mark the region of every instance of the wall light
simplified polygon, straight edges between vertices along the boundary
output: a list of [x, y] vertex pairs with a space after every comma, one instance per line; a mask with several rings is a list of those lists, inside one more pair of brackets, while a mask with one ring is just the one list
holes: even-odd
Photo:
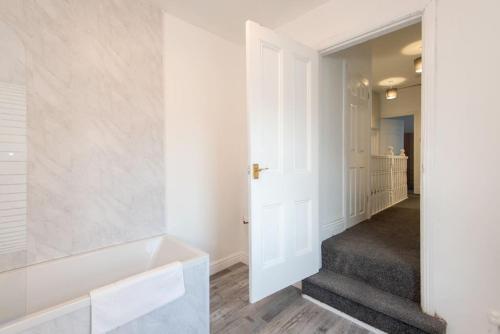
[[414, 59], [414, 64], [415, 72], [418, 73], [422, 73], [422, 57], [417, 57], [419, 58]]
[[398, 89], [396, 88], [389, 88], [391, 89], [387, 89], [385, 93], [385, 98], [388, 100], [396, 99], [398, 95]]

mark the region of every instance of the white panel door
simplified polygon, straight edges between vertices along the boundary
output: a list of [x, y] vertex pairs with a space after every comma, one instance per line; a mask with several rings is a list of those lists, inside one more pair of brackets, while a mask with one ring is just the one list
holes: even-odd
[[371, 52], [368, 46], [359, 46], [345, 53], [345, 93], [344, 116], [346, 155], [346, 174], [345, 178], [346, 194], [346, 228], [351, 227], [369, 217], [368, 203], [369, 199], [369, 163], [370, 159], [371, 97]]
[[[249, 120], [250, 168], [250, 301], [255, 302], [277, 291], [316, 273], [320, 266], [320, 253], [318, 229], [318, 109], [318, 53], [253, 22], [246, 22], [247, 64], [247, 109]], [[253, 164], [258, 164], [262, 171], [257, 179], [253, 172]]]

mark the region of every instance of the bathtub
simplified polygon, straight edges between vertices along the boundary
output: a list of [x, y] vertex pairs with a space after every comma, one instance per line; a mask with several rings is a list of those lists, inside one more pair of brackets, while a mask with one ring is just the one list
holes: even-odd
[[50, 261], [6, 272], [0, 274], [0, 334], [14, 333], [33, 334], [90, 334], [90, 299], [89, 292], [94, 289], [133, 275], [176, 261], [182, 261], [186, 293], [180, 298], [144, 316], [116, 329], [110, 333], [209, 333], [209, 278], [208, 255], [169, 236], [159, 236], [151, 238], [110, 247], [91, 252]]

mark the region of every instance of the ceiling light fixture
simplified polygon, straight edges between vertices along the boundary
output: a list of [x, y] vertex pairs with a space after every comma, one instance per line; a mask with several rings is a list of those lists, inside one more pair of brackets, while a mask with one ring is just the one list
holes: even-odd
[[378, 85], [381, 86], [385, 87], [390, 88], [394, 86], [399, 85], [407, 81], [408, 80], [404, 77], [388, 77], [378, 82]]
[[419, 58], [414, 59], [414, 64], [415, 72], [418, 73], [422, 73], [422, 57], [417, 57]]
[[389, 88], [391, 89], [387, 89], [385, 93], [385, 98], [388, 100], [396, 99], [398, 94], [398, 89], [396, 88]]
[[422, 46], [422, 42], [423, 41], [419, 40], [406, 45], [401, 51], [401, 53], [404, 55], [413, 56], [417, 56], [421, 54]]
[[396, 99], [398, 96], [398, 91], [414, 87], [420, 87], [421, 85], [421, 84], [419, 83], [399, 88], [395, 88], [391, 87], [391, 88], [386, 90], [385, 94], [385, 98], [388, 100]]

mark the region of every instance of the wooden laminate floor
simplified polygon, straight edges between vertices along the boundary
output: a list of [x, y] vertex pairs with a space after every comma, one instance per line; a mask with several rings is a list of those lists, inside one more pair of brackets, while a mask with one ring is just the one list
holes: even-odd
[[290, 286], [254, 304], [250, 304], [248, 300], [248, 266], [239, 263], [212, 276], [210, 280], [211, 333], [236, 333], [240, 334], [253, 333], [289, 333], [306, 334], [310, 333], [361, 334], [369, 334], [368, 330], [362, 328], [350, 321], [330, 312], [307, 300], [302, 297], [299, 289]]

